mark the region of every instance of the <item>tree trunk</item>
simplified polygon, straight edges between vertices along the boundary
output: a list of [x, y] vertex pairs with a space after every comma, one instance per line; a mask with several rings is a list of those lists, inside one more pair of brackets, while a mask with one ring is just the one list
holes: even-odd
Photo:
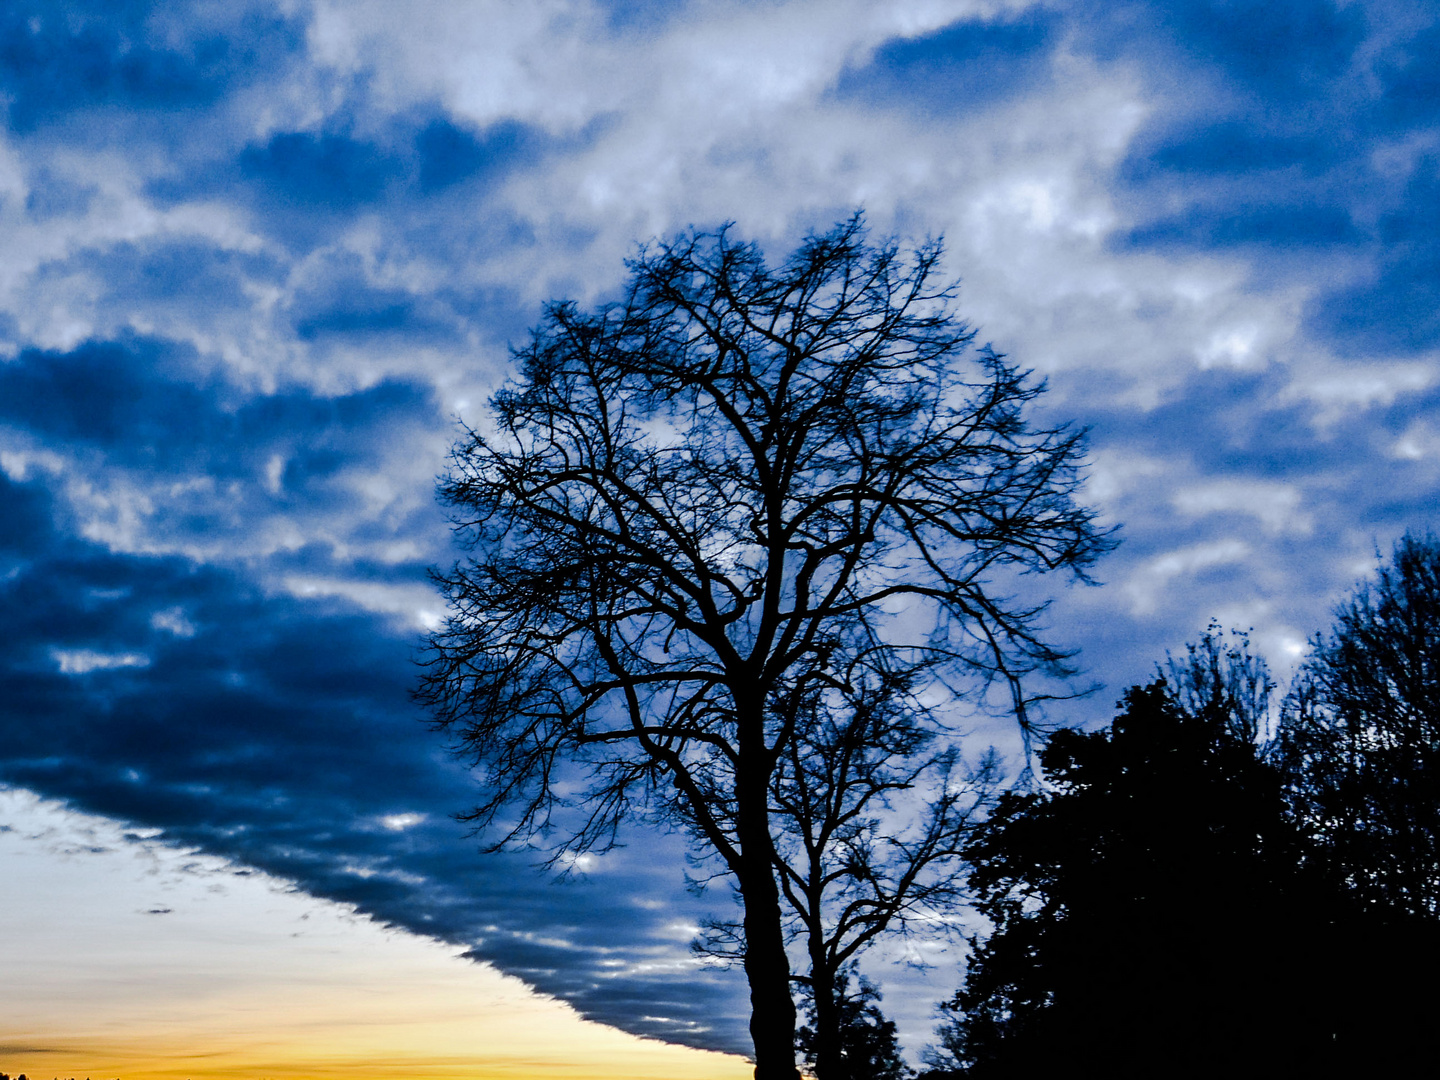
[[751, 874], [741, 888], [744, 898], [745, 956], [744, 965], [749, 983], [752, 1010], [750, 1028], [755, 1050], [755, 1080], [800, 1080], [795, 1061], [796, 1012], [790, 990], [790, 971], [781, 928], [781, 912], [772, 870], [767, 866], [762, 871]]
[[[811, 987], [813, 995], [815, 1027], [815, 1070], [818, 1080], [848, 1080], [841, 1056], [840, 1012], [836, 998], [833, 974], [825, 965], [823, 954], [817, 958], [814, 954], [817, 950], [812, 949]], [[818, 935], [812, 930], [811, 942], [818, 941]]]
[[738, 881], [744, 905], [745, 969], [749, 983], [752, 1009], [750, 1028], [755, 1051], [755, 1080], [800, 1080], [795, 1061], [796, 1011], [790, 989], [790, 967], [784, 939], [780, 896], [775, 877], [773, 840], [769, 830], [767, 778], [746, 765], [743, 742], [741, 766], [737, 771], [737, 837], [740, 841], [744, 870]]

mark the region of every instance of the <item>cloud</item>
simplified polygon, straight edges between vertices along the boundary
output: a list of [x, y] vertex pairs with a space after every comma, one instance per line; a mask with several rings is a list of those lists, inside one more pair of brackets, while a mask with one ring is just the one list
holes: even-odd
[[1287, 484], [1272, 481], [1235, 479], [1211, 482], [1175, 491], [1170, 500], [1180, 513], [1192, 517], [1216, 514], [1237, 513], [1255, 518], [1267, 532], [1274, 534], [1288, 532], [1308, 534], [1313, 526], [1310, 517], [1301, 510], [1302, 494]]
[[835, 92], [840, 99], [923, 112], [946, 120], [959, 110], [970, 110], [1033, 91], [1050, 70], [1051, 56], [1064, 25], [1059, 13], [1039, 5], [1003, 13], [999, 18], [966, 18], [921, 36], [893, 40], [876, 49], [862, 65], [845, 69], [836, 83]]
[[1398, 361], [1379, 359], [1363, 365], [1351, 363], [1312, 364], [1291, 383], [1284, 395], [1289, 400], [1303, 400], [1315, 406], [1313, 421], [1320, 429], [1327, 429], [1341, 419], [1374, 406], [1392, 406], [1398, 399], [1425, 391], [1437, 383], [1437, 371], [1434, 354], [1415, 359]]
[[178, 606], [154, 612], [151, 616], [150, 623], [152, 627], [168, 631], [178, 637], [187, 638], [192, 637], [196, 634], [196, 629], [186, 616], [183, 608]]
[[1217, 542], [1194, 545], [1165, 553], [1152, 559], [1126, 583], [1126, 590], [1131, 599], [1131, 612], [1137, 615], [1153, 614], [1161, 604], [1160, 592], [1170, 587], [1176, 577], [1192, 575], [1217, 567], [1232, 565], [1239, 562], [1251, 552], [1249, 546], [1239, 539], [1228, 539]]
[[379, 819], [381, 825], [388, 830], [395, 832], [401, 832], [420, 824], [426, 820], [426, 815], [412, 812], [385, 815]]
[[[1150, 31], [1127, 39], [1126, 48], [1178, 53], [1183, 59], [1175, 88], [1191, 91], [1159, 110], [1135, 144], [1122, 169], [1134, 222], [1121, 242], [1143, 248], [1248, 248], [1269, 267], [1310, 278], [1320, 286], [1306, 313], [1312, 329], [1347, 354], [1431, 347], [1437, 339], [1433, 314], [1435, 206], [1434, 107], [1440, 100], [1440, 88], [1420, 59], [1440, 37], [1434, 11], [1399, 19], [1379, 5], [1314, 3], [1242, 4], [1195, 3], [1170, 6]], [[1294, 261], [1322, 257], [1329, 262], [1323, 273]]]
[[70, 675], [81, 675], [96, 671], [105, 671], [123, 668], [142, 668], [150, 666], [150, 658], [143, 653], [105, 653], [87, 649], [56, 649], [51, 652], [60, 673]]
[[433, 631], [439, 627], [445, 615], [443, 604], [433, 588], [421, 584], [397, 585], [360, 581], [348, 581], [298, 576], [284, 578], [284, 588], [298, 598], [342, 597], [365, 610], [403, 616], [405, 623], [422, 630]]
[[[329, 396], [301, 387], [259, 393], [215, 375], [188, 346], [152, 339], [85, 343], [69, 351], [27, 350], [0, 368], [0, 423], [10, 430], [12, 445], [30, 447], [29, 456], [10, 450], [14, 462], [47, 461], [80, 532], [122, 551], [183, 552], [202, 559], [288, 551], [299, 565], [314, 565], [305, 546], [322, 543], [352, 559], [366, 554], [393, 566], [392, 549], [410, 550], [412, 566], [444, 540], [428, 490], [437, 465], [413, 460], [413, 446], [432, 440], [437, 452], [444, 442], [444, 421], [428, 387], [390, 379], [351, 393]], [[431, 540], [416, 547], [414, 525], [422, 518], [430, 522]], [[410, 470], [383, 464], [397, 455], [412, 461]], [[352, 520], [337, 533], [338, 514]]]
[[[162, 831], [170, 843], [190, 844], [293, 881], [314, 895], [356, 904], [378, 919], [472, 948], [474, 954], [570, 1000], [587, 1015], [656, 1035], [733, 1048], [744, 1044], [736, 982], [693, 970], [685, 947], [668, 929], [678, 910], [699, 917], [683, 891], [678, 845], [648, 840], [644, 852], [614, 854], [599, 885], [556, 884], [524, 858], [467, 858], [463, 831], [450, 817], [476, 798], [462, 769], [445, 763], [435, 739], [407, 699], [414, 638], [356, 609], [314, 612], [303, 602], [264, 596], [230, 572], [201, 569], [181, 558], [125, 555], [54, 534], [42, 514], [30, 513], [26, 530], [10, 529], [0, 558], [20, 560], [24, 568], [0, 584], [0, 631], [9, 646], [0, 677], [0, 782], [41, 790], [78, 808]], [[615, 1002], [623, 998], [670, 1001], [669, 1021], [637, 1025]], [[40, 491], [3, 481], [5, 506], [44, 506]], [[154, 626], [153, 612], [184, 609], [190, 636]], [[636, 894], [668, 898], [661, 908], [638, 915], [629, 899]], [[600, 962], [619, 953], [650, 966], [619, 972]], [[597, 916], [609, 927], [602, 942], [587, 928]]]
[[239, 163], [241, 175], [268, 188], [277, 199], [333, 211], [343, 211], [376, 198], [399, 169], [399, 164], [374, 145], [341, 135], [300, 132], [282, 132], [271, 136], [263, 146], [248, 147], [241, 155]]

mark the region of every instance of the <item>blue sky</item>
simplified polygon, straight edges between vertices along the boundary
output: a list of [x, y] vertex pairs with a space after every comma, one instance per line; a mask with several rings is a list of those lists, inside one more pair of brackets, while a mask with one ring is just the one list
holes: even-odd
[[[727, 1050], [746, 1047], [742, 981], [690, 963], [685, 930], [718, 899], [687, 894], [679, 840], [646, 837], [557, 884], [520, 856], [482, 859], [451, 816], [474, 800], [471, 782], [409, 700], [416, 644], [441, 611], [425, 571], [455, 557], [432, 488], [460, 418], [475, 420], [508, 369], [507, 352], [553, 296], [593, 303], [615, 294], [638, 241], [729, 220], [776, 255], [863, 205], [877, 235], [944, 236], [963, 311], [993, 345], [1050, 379], [1044, 416], [1091, 427], [1089, 499], [1123, 538], [1089, 589], [1056, 587], [1052, 639], [1076, 647], [1099, 692], [1056, 718], [1102, 723], [1120, 692], [1215, 619], [1244, 629], [1283, 673], [1341, 595], [1404, 530], [1435, 528], [1440, 483], [1440, 5], [1393, 0], [1227, 0], [1090, 3], [918, 0], [456, 3], [8, 3], [0, 15], [0, 578], [0, 781], [274, 875], [399, 927], [437, 937], [625, 1029]], [[951, 951], [923, 985], [903, 968], [877, 967], [891, 1009], [923, 1040], [931, 1007], [959, 977]]]

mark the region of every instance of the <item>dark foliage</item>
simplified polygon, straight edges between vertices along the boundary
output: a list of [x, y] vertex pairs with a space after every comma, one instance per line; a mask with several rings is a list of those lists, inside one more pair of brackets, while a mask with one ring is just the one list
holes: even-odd
[[[956, 782], [923, 799], [935, 779], [959, 778], [945, 714], [960, 695], [977, 704], [995, 683], [1026, 722], [1026, 675], [1065, 675], [1067, 658], [1037, 637], [1038, 606], [1005, 599], [1014, 573], [1062, 570], [1079, 576], [1110, 544], [1075, 498], [1083, 449], [1079, 432], [1032, 427], [1025, 410], [1042, 388], [991, 350], [971, 350], [972, 334], [953, 312], [954, 285], [935, 282], [939, 248], [868, 244], [858, 217], [807, 243], [778, 268], [723, 230], [689, 235], [641, 253], [625, 301], [591, 313], [557, 302], [517, 356], [522, 373], [493, 399], [490, 423], [458, 444], [441, 491], [472, 558], [439, 578], [453, 613], [433, 642], [420, 694], [485, 779], [484, 800], [471, 819], [501, 843], [558, 831], [571, 852], [612, 842], [621, 823], [638, 815], [686, 829], [734, 886], [744, 914], [718, 931], [749, 976], [758, 1077], [793, 1078], [795, 1016], [786, 931], [840, 935], [833, 949], [823, 941], [811, 979], [823, 982], [872, 937], [948, 900], [975, 795]], [[817, 1021], [823, 1045], [835, 1043], [834, 1023]]]
[[1437, 995], [1429, 976], [1440, 956], [1436, 923], [1366, 901], [1349, 878], [1336, 877], [1287, 810], [1286, 775], [1255, 739], [1268, 691], [1266, 672], [1243, 647], [1224, 651], [1214, 630], [1161, 680], [1127, 693], [1123, 711], [1105, 732], [1059, 731], [1039, 755], [1052, 792], [1007, 793], [968, 851], [975, 867], [970, 880], [995, 931], [974, 953], [965, 984], [944, 1008], [951, 1013], [933, 1077], [1030, 1077], [1051, 1070], [1118, 1076], [1304, 1075], [1308, 1076], [1415, 1075], [1440, 1046], [1432, 1031]]
[[1282, 707], [1279, 745], [1294, 813], [1314, 845], [1316, 857], [1374, 910], [1400, 912], [1431, 921], [1440, 915], [1440, 540], [1407, 535], [1395, 548], [1390, 562], [1338, 609], [1332, 635], [1314, 640], [1312, 651]]
[[1296, 838], [1285, 819], [1278, 778], [1220, 715], [1189, 715], [1178, 707], [1163, 682], [1131, 691], [1110, 730], [1093, 733], [1059, 731], [1040, 756], [1055, 793], [1007, 794], [969, 853], [976, 867], [970, 880], [995, 931], [974, 953], [965, 985], [950, 1004], [957, 1021], [944, 1037], [947, 1047], [971, 1076], [1029, 1076], [1041, 1070], [1087, 1066], [1103, 1075], [1211, 1075], [1255, 1063], [1256, 1031], [1269, 1026], [1314, 1045], [1316, 1034], [1289, 1030], [1310, 1022], [1294, 998], [1297, 953], [1276, 930], [1297, 917]]

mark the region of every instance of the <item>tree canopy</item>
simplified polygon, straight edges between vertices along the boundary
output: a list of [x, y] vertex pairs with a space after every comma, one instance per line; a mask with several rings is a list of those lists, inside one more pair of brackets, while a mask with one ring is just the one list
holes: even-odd
[[1309, 893], [1296, 878], [1295, 835], [1285, 818], [1279, 780], [1222, 716], [1186, 713], [1162, 682], [1128, 692], [1120, 714], [1106, 731], [1058, 731], [1039, 755], [1052, 792], [1008, 792], [968, 850], [979, 909], [994, 925], [993, 934], [976, 946], [964, 986], [949, 1006], [958, 1019], [945, 1038], [958, 1064], [977, 1077], [1040, 1075], [1045, 1069], [1088, 1066], [1107, 1076], [1212, 1075], [1253, 1062], [1255, 1024], [1277, 1025], [1295, 998], [1290, 966], [1298, 957], [1275, 932], [1300, 915]]
[[1440, 539], [1407, 534], [1396, 546], [1389, 561], [1338, 608], [1332, 633], [1315, 638], [1309, 655], [1283, 704], [1278, 750], [1283, 758], [1293, 810], [1328, 868], [1376, 908], [1428, 919], [1440, 918]]
[[1440, 997], [1429, 974], [1440, 959], [1440, 922], [1423, 899], [1434, 869], [1425, 829], [1437, 811], [1435, 789], [1423, 783], [1435, 717], [1425, 678], [1440, 657], [1440, 605], [1431, 603], [1440, 547], [1406, 538], [1374, 586], [1364, 586], [1339, 610], [1334, 636], [1320, 639], [1286, 699], [1278, 733], [1263, 739], [1271, 680], [1244, 643], [1226, 650], [1215, 627], [1149, 686], [1132, 688], [1111, 726], [1096, 732], [1058, 731], [1039, 754], [1047, 788], [1006, 793], [964, 853], [973, 866], [969, 880], [994, 931], [976, 946], [963, 987], [944, 1007], [951, 1015], [931, 1077], [1026, 1077], [1061, 1068], [1115, 1076], [1314, 1075], [1418, 1074], [1440, 1046], [1432, 1022]]
[[608, 844], [631, 817], [681, 825], [734, 883], [744, 913], [730, 933], [750, 983], [757, 1078], [793, 1078], [795, 1020], [786, 932], [851, 935], [809, 976], [832, 979], [853, 949], [924, 905], [945, 903], [971, 806], [950, 739], [959, 708], [982, 708], [994, 686], [1026, 724], [1031, 674], [1066, 675], [1068, 657], [1040, 637], [1042, 604], [1011, 599], [1014, 574], [1056, 572], [1080, 578], [1111, 542], [1077, 498], [1083, 433], [1033, 424], [1028, 411], [1043, 386], [975, 338], [953, 309], [957, 286], [939, 278], [940, 246], [871, 243], [858, 214], [773, 265], [726, 227], [651, 245], [633, 261], [624, 299], [589, 312], [560, 301], [515, 354], [520, 374], [492, 399], [489, 416], [458, 443], [440, 491], [470, 557], [436, 578], [450, 600], [450, 617], [432, 641], [420, 694], [483, 777], [484, 797], [470, 818], [500, 843], [555, 831], [571, 851]]

